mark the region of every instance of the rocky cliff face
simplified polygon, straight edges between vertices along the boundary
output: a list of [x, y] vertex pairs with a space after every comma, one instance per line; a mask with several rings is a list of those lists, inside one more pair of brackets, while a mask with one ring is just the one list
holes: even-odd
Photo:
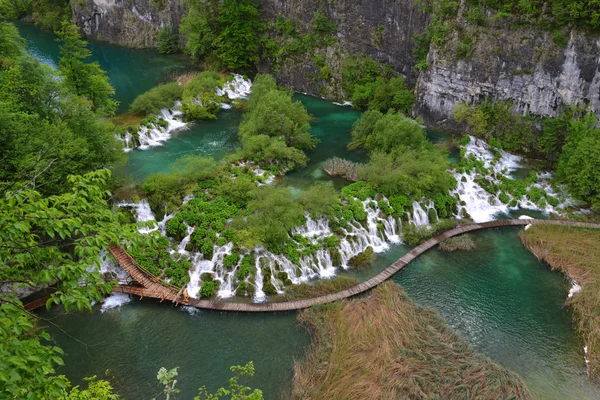
[[453, 52], [454, 45], [450, 42], [442, 49], [431, 49], [428, 58], [429, 68], [420, 75], [418, 82], [418, 95], [416, 111], [430, 123], [447, 122], [455, 105], [461, 102], [474, 103], [486, 98], [512, 101], [517, 111], [538, 116], [554, 116], [562, 104], [588, 105], [596, 112], [600, 112], [600, 40], [572, 31], [566, 48], [557, 46], [548, 33], [524, 29], [495, 29], [479, 34], [470, 57], [460, 61]]
[[183, 0], [85, 0], [81, 2], [71, 1], [75, 21], [83, 30], [88, 38], [133, 47], [156, 47], [156, 37], [161, 28], [167, 25], [178, 26], [184, 11]]
[[[328, 0], [309, 1], [299, 0], [260, 0], [265, 18], [272, 21], [281, 16], [295, 21], [301, 31], [309, 32], [315, 13], [319, 11], [331, 18], [338, 27], [333, 45], [283, 63], [276, 73], [279, 82], [301, 92], [338, 99], [344, 95], [339, 87], [342, 59], [356, 55], [369, 56], [377, 61], [393, 65], [394, 69], [407, 77], [407, 82], [417, 88], [416, 114], [423, 116], [428, 123], [452, 126], [451, 119], [452, 109], [460, 102], [478, 102], [485, 98], [511, 100], [520, 112], [543, 116], [555, 115], [561, 104], [589, 104], [594, 111], [600, 112], [600, 40], [571, 31], [567, 46], [557, 46], [549, 33], [533, 29], [502, 26], [480, 28], [473, 31], [474, 43], [469, 55], [463, 59], [458, 58], [454, 51], [457, 39], [438, 48], [432, 47], [428, 56], [429, 68], [420, 72], [415, 69], [413, 34], [423, 32], [429, 23], [429, 17], [421, 12], [413, 0], [356, 0], [350, 1]], [[73, 3], [74, 17], [90, 38], [136, 47], [150, 47], [155, 45], [157, 32], [166, 24], [178, 25], [184, 12], [183, 0], [86, 0], [80, 5]], [[315, 53], [322, 55], [332, 72], [332, 77], [325, 79], [317, 78], [320, 70], [313, 61]], [[272, 66], [267, 62], [258, 66], [261, 72], [271, 71]]]

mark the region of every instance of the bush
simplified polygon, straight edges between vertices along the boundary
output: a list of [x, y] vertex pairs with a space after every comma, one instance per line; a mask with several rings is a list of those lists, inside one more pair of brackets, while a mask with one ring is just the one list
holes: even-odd
[[157, 38], [157, 46], [159, 53], [163, 54], [167, 54], [176, 53], [179, 51], [179, 36], [177, 30], [173, 28], [169, 25], [162, 28], [159, 32]]
[[348, 263], [349, 266], [360, 269], [365, 268], [371, 265], [375, 259], [375, 254], [373, 249], [370, 245], [362, 252], [351, 258]]
[[334, 157], [325, 161], [322, 168], [328, 175], [333, 176], [340, 176], [349, 181], [354, 182], [358, 181], [358, 172], [359, 168], [363, 164], [354, 162], [344, 159], [338, 157]]
[[275, 287], [270, 280], [263, 284], [263, 291], [264, 293], [269, 295], [273, 295], [277, 294], [277, 291]]
[[215, 296], [218, 290], [218, 283], [215, 281], [208, 281], [203, 283], [200, 289], [200, 296], [204, 298], [211, 297]]
[[181, 99], [184, 90], [183, 86], [176, 82], [159, 85], [138, 96], [132, 103], [129, 110], [134, 114], [139, 115], [149, 115], [159, 113], [161, 109], [169, 108], [173, 107], [176, 100]]

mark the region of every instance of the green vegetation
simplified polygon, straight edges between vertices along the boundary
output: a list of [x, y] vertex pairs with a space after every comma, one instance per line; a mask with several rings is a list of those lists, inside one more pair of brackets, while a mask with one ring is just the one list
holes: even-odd
[[589, 361], [588, 368], [589, 375], [596, 381], [600, 379], [600, 310], [598, 306], [600, 302], [600, 249], [598, 245], [600, 241], [600, 230], [558, 226], [534, 225], [527, 230], [521, 231], [520, 236], [526, 247], [538, 258], [548, 263], [552, 269], [558, 269], [577, 282], [582, 287], [581, 292], [575, 294], [566, 301], [573, 308], [573, 318], [588, 350], [586, 357]]
[[369, 246], [362, 252], [353, 257], [349, 260], [348, 265], [352, 267], [362, 269], [370, 266], [375, 260], [375, 256], [373, 248]]
[[181, 99], [185, 87], [176, 82], [172, 82], [170, 83], [162, 84], [157, 86], [138, 96], [133, 102], [130, 107], [130, 110], [133, 114], [145, 116], [159, 113], [161, 109], [173, 107], [176, 100]]
[[463, 251], [473, 250], [476, 246], [473, 240], [469, 234], [465, 234], [458, 236], [454, 237], [443, 240], [439, 245], [440, 250], [447, 252], [451, 252], [460, 250]]
[[180, 28], [181, 32], [187, 39], [186, 49], [194, 59], [200, 60], [206, 57], [215, 57], [226, 67], [231, 70], [252, 67], [258, 60], [259, 45], [264, 27], [260, 19], [260, 13], [257, 3], [253, 0], [226, 0], [222, 1], [210, 0], [187, 0], [187, 11], [182, 20]]
[[179, 35], [177, 29], [169, 25], [165, 25], [159, 32], [157, 36], [157, 47], [158, 51], [162, 54], [168, 54], [175, 53], [179, 52], [180, 48], [179, 43]]
[[302, 312], [298, 317], [313, 333], [313, 343], [307, 354], [306, 361], [296, 363], [294, 384], [290, 399], [366, 398], [498, 398], [527, 399], [532, 397], [519, 377], [474, 351], [465, 341], [448, 328], [443, 319], [431, 310], [416, 306], [395, 283], [386, 282], [373, 290], [372, 295], [366, 298], [313, 307]]
[[[240, 384], [239, 379], [246, 376], [250, 377], [254, 376], [254, 366], [252, 360], [244, 366], [233, 366], [229, 369], [236, 375], [230, 378], [228, 388], [220, 388], [214, 393], [209, 393], [206, 387], [202, 386], [198, 391], [198, 396], [195, 396], [193, 400], [218, 400], [225, 396], [231, 400], [263, 400], [263, 395], [261, 390], [257, 389], [253, 390], [249, 387]], [[178, 381], [175, 379], [178, 375], [178, 367], [168, 370], [163, 367], [158, 371], [157, 378], [161, 386], [163, 386], [162, 392], [167, 400], [179, 393], [179, 389], [175, 387]]]
[[[59, 80], [53, 70], [26, 53], [23, 41], [12, 24], [0, 23], [0, 47], [2, 51], [0, 62], [0, 145], [2, 149], [0, 157], [0, 187], [5, 188], [18, 181], [32, 180], [35, 188], [43, 194], [55, 194], [63, 192], [68, 186], [67, 177], [71, 174], [79, 174], [105, 167], [114, 167], [122, 164], [125, 160], [121, 142], [114, 137], [115, 126], [109, 121], [99, 118], [103, 112], [92, 105], [89, 100], [74, 93], [67, 79]], [[97, 75], [103, 91], [105, 82]], [[91, 94], [90, 98], [100, 98]]]
[[287, 287], [285, 294], [274, 299], [276, 301], [292, 301], [313, 298], [339, 292], [359, 284], [360, 280], [354, 277], [342, 276], [337, 276], [331, 279], [322, 280], [312, 283], [301, 283]]
[[[0, 199], [0, 271], [0, 281], [15, 288], [34, 288], [47, 286], [55, 290], [47, 304], [62, 304], [66, 309], [91, 310], [91, 302], [100, 300], [102, 295], [110, 292], [113, 284], [104, 282], [98, 271], [89, 269], [90, 265], [98, 265], [101, 250], [118, 241], [135, 243], [139, 238], [134, 225], [123, 224], [119, 216], [111, 211], [107, 202], [107, 181], [110, 175], [109, 170], [99, 170], [82, 176], [70, 175], [62, 192], [54, 195], [45, 195], [35, 190], [35, 182], [32, 175], [5, 187], [6, 191]], [[65, 399], [68, 393], [69, 382], [65, 376], [56, 374], [56, 366], [63, 365], [62, 350], [52, 345], [50, 336], [36, 327], [34, 317], [24, 310], [16, 291], [4, 291], [0, 296], [0, 336], [1, 340], [0, 353], [0, 390], [11, 398], [28, 398]]]
[[384, 112], [391, 109], [403, 113], [408, 113], [412, 108], [414, 101], [414, 95], [406, 88], [405, 79], [392, 70], [391, 65], [385, 65], [377, 62], [370, 58], [345, 57], [342, 68], [342, 85], [345, 95], [351, 100], [354, 107], [359, 108], [367, 108]]
[[[597, 118], [592, 112], [585, 113], [575, 108], [566, 108], [555, 118], [546, 118], [534, 120], [521, 116], [512, 110], [510, 103], [486, 101], [479, 105], [470, 106], [460, 103], [454, 110], [455, 121], [466, 123], [469, 133], [486, 140], [491, 146], [507, 150], [534, 154], [544, 159], [548, 167], [556, 169], [556, 178], [558, 182], [566, 184], [571, 194], [596, 209], [600, 209], [600, 179], [596, 173], [600, 167], [598, 163], [600, 151], [600, 129], [596, 128]], [[542, 202], [556, 205], [558, 201], [540, 189], [530, 186], [537, 181], [537, 176], [532, 176], [525, 180], [502, 179], [502, 183], [499, 187], [483, 180], [478, 182], [487, 191], [495, 194], [501, 189], [502, 202], [509, 202], [508, 193], [518, 199], [525, 195], [542, 207]], [[463, 160], [459, 165], [467, 170], [475, 169], [483, 175], [488, 175], [488, 171], [474, 159]], [[541, 130], [533, 127], [537, 125], [541, 126]]]
[[389, 113], [383, 114], [375, 110], [368, 110], [354, 125], [352, 131], [352, 139], [349, 145], [351, 149], [361, 147], [369, 151], [370, 157], [369, 162], [358, 170], [359, 179], [367, 182], [372, 189], [389, 197], [396, 195], [403, 195], [419, 201], [422, 197], [437, 198], [436, 207], [441, 215], [451, 215], [452, 211], [456, 206], [456, 199], [448, 195], [449, 190], [453, 189], [456, 185], [455, 179], [448, 173], [449, 163], [444, 153], [428, 142], [425, 136], [425, 130], [415, 122], [400, 114]]
[[110, 115], [114, 114], [118, 104], [112, 97], [114, 94], [114, 88], [110, 85], [106, 72], [102, 70], [97, 62], [91, 63], [86, 63], [82, 61], [91, 56], [91, 52], [87, 47], [87, 42], [83, 41], [78, 31], [78, 27], [67, 22], [62, 22], [62, 28], [58, 33], [61, 43], [60, 49], [61, 57], [58, 65], [60, 74], [63, 78], [63, 83], [71, 92], [84, 98], [91, 102], [92, 110], [97, 110], [106, 115]]
[[310, 135], [310, 116], [300, 101], [292, 101], [292, 93], [278, 89], [274, 79], [269, 75], [257, 75], [253, 85], [253, 89], [248, 101], [247, 111], [239, 128], [239, 136], [243, 146], [231, 158], [232, 160], [251, 161], [268, 170], [272, 170], [279, 175], [287, 170], [306, 165], [307, 157], [302, 150], [312, 150], [319, 141]]
[[444, 232], [455, 227], [457, 223], [454, 219], [441, 219], [429, 227], [425, 226], [418, 226], [411, 224], [406, 224], [403, 229], [403, 241], [408, 245], [414, 247], [436, 235]]
[[70, 21], [72, 11], [68, 0], [0, 0], [0, 20], [18, 20], [30, 16], [34, 23], [40, 26], [42, 29], [53, 32], [59, 32], [62, 28], [62, 24]]
[[219, 73], [208, 71], [204, 71], [199, 74], [184, 87], [182, 98], [183, 98], [182, 109], [186, 120], [201, 119], [216, 119], [219, 110], [221, 106], [220, 98], [216, 95], [216, 90], [222, 86], [224, 82]]

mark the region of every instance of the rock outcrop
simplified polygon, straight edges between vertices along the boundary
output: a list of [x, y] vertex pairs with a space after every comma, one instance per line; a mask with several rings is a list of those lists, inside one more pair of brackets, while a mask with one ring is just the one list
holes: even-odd
[[75, 22], [82, 28], [88, 38], [137, 48], [156, 47], [156, 37], [161, 28], [169, 25], [177, 27], [184, 13], [183, 0], [84, 0], [80, 1], [71, 1], [71, 5]]

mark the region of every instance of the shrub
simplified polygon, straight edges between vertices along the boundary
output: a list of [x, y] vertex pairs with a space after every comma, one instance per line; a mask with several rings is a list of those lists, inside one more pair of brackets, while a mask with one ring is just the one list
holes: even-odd
[[181, 98], [183, 93], [183, 86], [175, 82], [159, 85], [138, 96], [133, 102], [130, 108], [131, 112], [137, 115], [144, 115], [157, 114], [162, 109], [173, 107], [175, 101]]
[[358, 172], [359, 168], [363, 164], [354, 162], [344, 159], [338, 157], [334, 157], [325, 161], [322, 168], [328, 175], [333, 176], [340, 176], [347, 180], [354, 182], [358, 181]]
[[179, 36], [177, 30], [173, 28], [169, 25], [162, 28], [159, 32], [157, 38], [157, 46], [159, 53], [164, 54], [168, 54], [175, 53], [179, 51]]
[[277, 291], [275, 287], [270, 280], [263, 284], [263, 291], [264, 293], [269, 295], [273, 295], [277, 294]]
[[218, 285], [216, 281], [208, 281], [203, 283], [200, 289], [200, 296], [205, 298], [207, 297], [211, 297], [215, 296], [218, 290]]
[[375, 254], [373, 249], [370, 245], [362, 252], [351, 258], [348, 263], [349, 266], [360, 269], [365, 268], [372, 264], [375, 259]]

